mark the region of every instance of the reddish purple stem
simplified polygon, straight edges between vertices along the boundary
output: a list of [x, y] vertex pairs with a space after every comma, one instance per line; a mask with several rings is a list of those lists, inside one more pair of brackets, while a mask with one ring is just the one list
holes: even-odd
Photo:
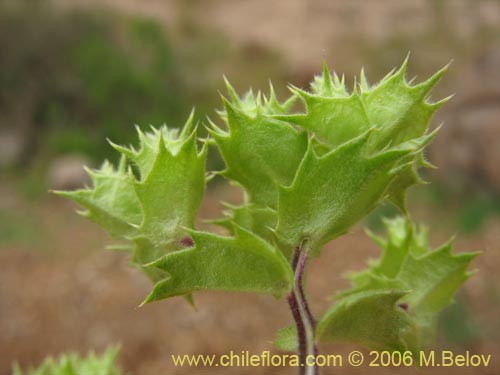
[[[303, 276], [307, 259], [307, 253], [301, 253], [306, 250], [301, 246], [297, 246], [295, 249], [292, 262], [292, 266], [294, 270], [294, 287], [288, 296], [288, 302], [297, 328], [299, 359], [300, 364], [299, 371], [299, 375], [305, 375], [307, 366], [306, 359], [308, 354], [307, 341], [307, 335], [305, 326], [305, 322], [309, 323], [314, 332], [316, 326], [316, 322], [311, 312], [306, 299], [303, 286]], [[313, 354], [315, 357], [318, 353], [317, 346], [314, 342]], [[317, 375], [318, 373], [318, 368], [315, 364], [313, 373]], [[299, 303], [303, 308], [305, 314], [301, 313], [299, 306]]]

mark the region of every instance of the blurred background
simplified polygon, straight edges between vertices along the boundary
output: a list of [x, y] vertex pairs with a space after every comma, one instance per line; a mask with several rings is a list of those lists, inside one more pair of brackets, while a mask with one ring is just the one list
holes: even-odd
[[[433, 125], [445, 124], [428, 151], [428, 159], [440, 168], [425, 175], [432, 184], [412, 190], [409, 203], [415, 219], [430, 224], [432, 244], [437, 245], [457, 233], [456, 250], [483, 250], [473, 265], [480, 270], [459, 293], [456, 303], [443, 313], [436, 347], [494, 355], [489, 369], [453, 368], [456, 374], [500, 374], [500, 320], [500, 14], [500, 0], [382, 0], [370, 2], [358, 0], [203, 0], [56, 0], [52, 1], [2, 0], [0, 4], [0, 374], [9, 374], [14, 359], [23, 366], [36, 365], [46, 356], [70, 350], [84, 353], [93, 348], [100, 351], [109, 344], [122, 343], [119, 363], [129, 374], [295, 374], [295, 369], [264, 368], [230, 369], [174, 368], [169, 354], [224, 354], [230, 350], [271, 351], [274, 332], [291, 321], [285, 302], [270, 297], [225, 293], [196, 294], [198, 312], [178, 298], [136, 309], [151, 286], [139, 272], [129, 267], [124, 255], [102, 249], [112, 242], [97, 226], [74, 214], [75, 206], [47, 193], [49, 188], [77, 188], [87, 181], [81, 165], [97, 167], [104, 158], [117, 159], [105, 138], [127, 145], [135, 139], [134, 124], [181, 126], [194, 106], [199, 120], [215, 116], [225, 74], [241, 94], [249, 88], [266, 90], [271, 78], [280, 98], [285, 98], [287, 82], [304, 88], [320, 70], [324, 58], [337, 73], [345, 73], [350, 86], [363, 66], [371, 83], [379, 80], [410, 53], [409, 78], [416, 76], [418, 82], [453, 59], [451, 67], [433, 94], [433, 100], [456, 94], [434, 119]], [[378, 250], [365, 236], [360, 225], [351, 234], [335, 241], [313, 265], [309, 287], [316, 315], [329, 307], [327, 296], [348, 285], [341, 273], [362, 268], [367, 257], [378, 257]], [[210, 186], [200, 214], [205, 218], [219, 216], [221, 209], [217, 199], [233, 199], [235, 192], [216, 179]], [[365, 224], [379, 231], [382, 215], [394, 215], [392, 207], [383, 207], [368, 218]], [[417, 373], [417, 369], [384, 369], [384, 374]], [[348, 352], [347, 346], [325, 346], [322, 352]], [[367, 369], [343, 368], [343, 374], [365, 374]], [[212, 152], [211, 167], [220, 168], [220, 161]], [[424, 369], [425, 374], [443, 373], [438, 369]], [[324, 369], [323, 374], [336, 373], [340, 369]]]

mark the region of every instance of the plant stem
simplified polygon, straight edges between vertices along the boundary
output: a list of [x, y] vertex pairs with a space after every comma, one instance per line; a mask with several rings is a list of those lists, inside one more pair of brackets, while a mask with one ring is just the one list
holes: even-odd
[[294, 270], [294, 282], [292, 290], [288, 296], [288, 302], [297, 327], [298, 341], [299, 346], [298, 350], [300, 366], [299, 369], [299, 375], [318, 375], [318, 368], [313, 361], [318, 353], [315, 338], [315, 329], [316, 323], [309, 308], [305, 295], [303, 287], [303, 276], [308, 257], [308, 250], [303, 243], [295, 248], [294, 256], [292, 265]]

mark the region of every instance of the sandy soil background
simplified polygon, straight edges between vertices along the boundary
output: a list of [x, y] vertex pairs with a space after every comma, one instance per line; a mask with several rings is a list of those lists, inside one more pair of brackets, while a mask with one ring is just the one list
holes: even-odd
[[[235, 374], [294, 374], [294, 368], [278, 368], [204, 369], [174, 368], [169, 354], [223, 354], [231, 350], [257, 352], [274, 349], [272, 343], [276, 331], [291, 321], [286, 303], [266, 296], [234, 293], [195, 293], [198, 311], [194, 311], [183, 299], [177, 298], [137, 308], [150, 289], [149, 281], [136, 270], [130, 268], [123, 254], [102, 250], [110, 241], [98, 227], [74, 214], [74, 206], [51, 196], [36, 206], [17, 199], [14, 191], [2, 187], [2, 204], [16, 205], [20, 211], [29, 211], [34, 225], [44, 235], [39, 244], [0, 247], [0, 353], [0, 374], [8, 374], [11, 361], [16, 360], [22, 364], [37, 363], [47, 355], [70, 350], [84, 352], [93, 348], [100, 350], [113, 343], [121, 343], [122, 347], [119, 362], [128, 373], [148, 375], [161, 374]], [[499, 329], [500, 300], [498, 292], [500, 221], [492, 220], [480, 234], [468, 237], [459, 236], [456, 242], [456, 251], [481, 249], [483, 253], [473, 264], [480, 271], [468, 281], [463, 289], [460, 302], [467, 309], [459, 317], [455, 330], [461, 331], [474, 328], [473, 336], [463, 342], [451, 342], [441, 335], [437, 347], [461, 352], [466, 350], [493, 355], [492, 365], [486, 371], [469, 368], [454, 368], [453, 372], [459, 374], [497, 374], [500, 370], [498, 333]], [[357, 226], [352, 233], [331, 243], [321, 257], [312, 261], [308, 287], [314, 312], [318, 315], [329, 306], [328, 296], [349, 285], [341, 276], [345, 271], [363, 268], [366, 257], [376, 257], [379, 251]], [[359, 368], [343, 368], [341, 373], [350, 374], [382, 373], [387, 374], [418, 374], [418, 369], [376, 369], [363, 366]], [[227, 190], [211, 191], [204, 204], [202, 217], [214, 217], [218, 209], [214, 197], [232, 195]], [[353, 348], [344, 345], [322, 346], [323, 353], [346, 353]], [[431, 241], [436, 245], [446, 239], [446, 234], [437, 232]], [[450, 370], [426, 369], [422, 374], [440, 374]], [[340, 373], [334, 369], [324, 369], [323, 374]]]

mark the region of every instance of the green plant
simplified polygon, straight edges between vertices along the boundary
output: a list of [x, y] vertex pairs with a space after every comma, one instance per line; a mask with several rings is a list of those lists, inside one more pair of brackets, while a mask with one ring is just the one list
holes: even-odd
[[[225, 129], [208, 120], [209, 137], [198, 148], [197, 131], [191, 116], [181, 132], [164, 127], [144, 133], [138, 129], [140, 148], [111, 145], [123, 155], [117, 169], [107, 162], [99, 170], [89, 171], [94, 181], [94, 188], [58, 194], [76, 201], [86, 209], [82, 214], [101, 225], [116, 238], [128, 240], [133, 262], [156, 283], [144, 304], [174, 296], [183, 296], [192, 303], [192, 292], [204, 290], [231, 290], [267, 293], [279, 298], [286, 295], [296, 325], [280, 332], [277, 344], [283, 348], [298, 348], [301, 374], [317, 374], [317, 368], [306, 363], [307, 356], [316, 356], [318, 341], [345, 341], [363, 344], [375, 349], [417, 352], [430, 341], [438, 312], [448, 304], [456, 290], [469, 276], [466, 270], [475, 253], [452, 255], [450, 242], [433, 251], [427, 244], [425, 229], [418, 230], [410, 223], [405, 205], [405, 192], [411, 186], [422, 182], [417, 169], [430, 166], [424, 159], [423, 150], [437, 132], [427, 133], [431, 116], [447, 99], [434, 103], [427, 101], [428, 94], [447, 68], [441, 70], [423, 83], [412, 85], [405, 80], [406, 60], [400, 69], [389, 74], [377, 84], [370, 87], [362, 71], [359, 83], [350, 94], [341, 79], [331, 76], [326, 64], [322, 75], [315, 78], [309, 92], [291, 86], [292, 96], [282, 104], [277, 100], [272, 87], [268, 97], [250, 92], [241, 99], [227, 82], [229, 99], [223, 97], [224, 109], [218, 113], [226, 125]], [[387, 221], [388, 239], [371, 236], [384, 251], [382, 257], [365, 271], [352, 275], [353, 287], [337, 295], [335, 305], [318, 321], [312, 316], [304, 290], [305, 272], [309, 258], [319, 255], [324, 245], [345, 233], [386, 199], [395, 204], [407, 217]], [[228, 230], [230, 235], [224, 236], [195, 229], [195, 219], [205, 191], [205, 184], [215, 173], [242, 187], [246, 201], [240, 206], [228, 206], [226, 217], [215, 222]], [[209, 145], [217, 147], [227, 166], [225, 171], [207, 174], [204, 168]], [[297, 99], [305, 106], [305, 113], [292, 112]]]
[[13, 369], [13, 375], [120, 375], [121, 371], [115, 366], [115, 361], [118, 354], [118, 348], [109, 348], [100, 357], [92, 352], [83, 358], [76, 354], [64, 354], [59, 359], [55, 360], [51, 358], [46, 358], [38, 368], [31, 368], [24, 373], [19, 366], [15, 365]]

